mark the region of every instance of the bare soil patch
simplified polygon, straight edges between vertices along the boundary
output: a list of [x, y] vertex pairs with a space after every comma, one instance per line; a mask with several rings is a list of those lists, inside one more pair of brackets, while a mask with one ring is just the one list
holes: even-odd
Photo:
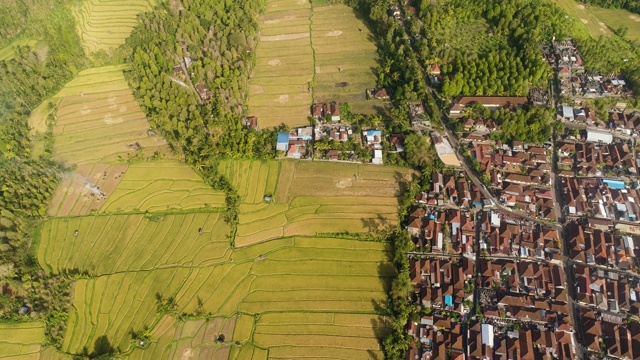
[[579, 19], [585, 24], [589, 23], [588, 22], [588, 20], [583, 18]]
[[342, 35], [342, 31], [340, 30], [333, 30], [333, 31], [326, 33], [325, 36], [329, 37], [333, 37]]
[[281, 61], [278, 59], [273, 59], [268, 61], [268, 65], [272, 66], [276, 66], [281, 65]]
[[288, 102], [289, 100], [289, 95], [287, 94], [282, 94], [284, 95], [280, 95], [277, 101], [282, 104], [284, 104]]

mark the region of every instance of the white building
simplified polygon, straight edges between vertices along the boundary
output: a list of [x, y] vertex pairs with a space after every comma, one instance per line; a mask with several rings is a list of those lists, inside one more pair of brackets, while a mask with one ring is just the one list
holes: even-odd
[[587, 132], [587, 136], [586, 141], [591, 142], [601, 142], [607, 144], [609, 144], [613, 142], [613, 136], [609, 131], [605, 130], [596, 130], [588, 129]]

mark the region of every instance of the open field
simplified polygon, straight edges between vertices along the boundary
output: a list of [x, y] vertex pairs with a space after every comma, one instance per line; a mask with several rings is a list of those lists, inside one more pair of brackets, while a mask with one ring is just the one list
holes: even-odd
[[[404, 169], [399, 169], [352, 164], [321, 162], [303, 162], [289, 161], [264, 163], [247, 161], [231, 162], [220, 162], [219, 169], [239, 191], [242, 201], [240, 208], [239, 224], [235, 243], [237, 247], [286, 236], [299, 235], [314, 235], [318, 233], [373, 232], [393, 223], [397, 220], [399, 181], [410, 174]], [[270, 204], [262, 201], [263, 195], [274, 195]], [[279, 170], [277, 182], [273, 180]]]
[[137, 23], [137, 15], [150, 10], [156, 4], [156, 0], [85, 0], [74, 12], [77, 21], [79, 34], [84, 48], [89, 53], [101, 50], [107, 50], [114, 49], [123, 43]]
[[[39, 263], [48, 272], [58, 273], [64, 270], [76, 270], [96, 275], [110, 274], [125, 271], [145, 271], [165, 267], [184, 267], [212, 265], [227, 260], [231, 251], [228, 244], [229, 227], [223, 220], [221, 214], [211, 213], [194, 213], [190, 214], [165, 215], [158, 218], [149, 218], [139, 214], [127, 215], [99, 216], [53, 219], [44, 224], [38, 255]], [[201, 227], [204, 232], [201, 236], [198, 231]], [[78, 235], [74, 236], [74, 230], [78, 230]]]
[[383, 358], [377, 339], [387, 333], [385, 319], [364, 314], [316, 313], [269, 313], [261, 316], [255, 329], [254, 342], [257, 346], [269, 348], [269, 359], [296, 359], [312, 357], [319, 357], [337, 359], [362, 359]]
[[221, 208], [225, 206], [225, 196], [223, 192], [214, 190], [204, 182], [202, 178], [190, 167], [182, 163], [174, 161], [160, 161], [132, 164], [124, 174], [119, 184], [111, 196], [107, 196], [106, 204], [101, 208], [100, 212], [158, 211], [177, 210], [183, 211], [206, 208]]
[[69, 314], [62, 350], [71, 353], [82, 353], [85, 347], [89, 353], [100, 353], [102, 349], [110, 347], [114, 349], [123, 351], [129, 348], [131, 340], [131, 331], [143, 331], [145, 326], [151, 326], [157, 314], [158, 297], [165, 299], [173, 295], [176, 289], [180, 287], [191, 271], [187, 268], [169, 268], [150, 271], [130, 272], [119, 273], [86, 280], [77, 280], [74, 289], [73, 304]]
[[[140, 151], [148, 156], [157, 151], [164, 153], [168, 152], [168, 147], [162, 138], [148, 135], [149, 123], [134, 98], [125, 80], [120, 66], [108, 66], [83, 71], [50, 100], [43, 102], [44, 107], [49, 102], [59, 105], [56, 113], [57, 122], [54, 128], [55, 146], [55, 158], [60, 161], [78, 164], [118, 161], [124, 160]], [[36, 116], [30, 118], [30, 128], [43, 133], [46, 129], [46, 112], [39, 108], [35, 112]]]
[[267, 2], [264, 14], [259, 18], [261, 38], [256, 49], [256, 64], [250, 82], [249, 90], [250, 94], [249, 103], [250, 114], [258, 117], [260, 127], [264, 129], [277, 126], [283, 123], [290, 125], [300, 125], [308, 123], [307, 118], [312, 100], [311, 93], [308, 88], [313, 79], [313, 54], [311, 46], [309, 30], [311, 13], [310, 3], [306, 1], [290, 0], [271, 0]]
[[104, 194], [108, 200], [122, 179], [122, 174], [127, 171], [128, 165], [89, 164], [78, 166], [73, 172], [65, 174], [53, 197], [49, 210], [49, 216], [71, 216], [86, 215], [99, 209], [107, 201], [101, 197], [100, 193]]
[[611, 29], [616, 30], [625, 25], [628, 29], [626, 38], [633, 40], [640, 40], [640, 15], [632, 13], [623, 9], [607, 9], [591, 6], [586, 9], [595, 15]]
[[8, 323], [0, 324], [0, 359], [20, 360], [25, 359], [40, 359], [41, 344], [44, 340], [44, 327], [42, 323], [36, 322], [28, 323]]
[[20, 38], [7, 45], [4, 47], [0, 48], [0, 61], [3, 61], [11, 59], [15, 56], [15, 47], [20, 46], [29, 46], [34, 49], [38, 43], [38, 41], [34, 39], [30, 39]]
[[[610, 35], [611, 31], [602, 20], [598, 18], [595, 14], [590, 11], [590, 6], [589, 8], [582, 4], [577, 3], [575, 0], [553, 0], [556, 4], [564, 10], [577, 21], [583, 22], [585, 28], [589, 31], [590, 35], [596, 37], [603, 35]], [[581, 27], [575, 27], [579, 29]]]
[[326, 6], [314, 7], [312, 21], [312, 41], [315, 52], [315, 73], [314, 102], [328, 102], [333, 101], [354, 103], [359, 102], [367, 102], [365, 95], [366, 89], [376, 87], [376, 78], [372, 71], [376, 64], [376, 45], [371, 41], [372, 36], [365, 24], [356, 17], [352, 9], [345, 5]]
[[[377, 339], [385, 326], [385, 320], [374, 313], [385, 301], [389, 279], [395, 274], [393, 266], [388, 263], [383, 243], [315, 237], [311, 238], [285, 238], [247, 247], [234, 252], [229, 261], [218, 265], [186, 268], [182, 267], [144, 271], [117, 273], [87, 280], [79, 280], [75, 287], [73, 307], [68, 325], [63, 350], [76, 353], [86, 346], [89, 352], [94, 351], [94, 345], [106, 341], [114, 348], [124, 350], [130, 345], [130, 330], [138, 331], [145, 326], [152, 326], [157, 318], [157, 293], [163, 298], [174, 297], [178, 313], [195, 313], [200, 311], [231, 319], [240, 311], [237, 331], [228, 330], [228, 338], [243, 343], [243, 348], [254, 344], [259, 347], [279, 348], [280, 356], [294, 358], [298, 355], [292, 347], [307, 346], [330, 356], [342, 348], [356, 358], [364, 358], [368, 350], [379, 351]], [[182, 354], [187, 349], [195, 350], [194, 342], [175, 340], [178, 332], [163, 320], [152, 329], [159, 344], [148, 350], [135, 352], [151, 359], [156, 354]], [[300, 319], [306, 313], [312, 313], [320, 319], [332, 318], [317, 329], [306, 325], [297, 327], [297, 337], [288, 336], [294, 318]], [[250, 350], [234, 350], [232, 358], [251, 358], [245, 352]], [[337, 337], [352, 338], [357, 344], [345, 340], [333, 342]], [[263, 321], [266, 313], [280, 314]], [[257, 323], [253, 323], [253, 315], [261, 314]], [[205, 343], [200, 351], [212, 351]], [[173, 337], [175, 346], [161, 345], [170, 342]], [[325, 335], [316, 337], [320, 328]], [[214, 356], [223, 349], [214, 348]]]
[[[150, 335], [154, 340], [148, 348], [143, 350], [138, 348], [134, 350], [130, 356], [131, 359], [147, 359], [151, 360], [162, 359], [198, 359], [227, 360], [233, 343], [231, 342], [234, 331], [236, 320], [235, 316], [228, 319], [220, 318], [214, 318], [206, 320], [195, 320], [180, 322], [173, 317], [163, 316]], [[222, 344], [216, 343], [220, 334], [224, 335], [226, 343]]]

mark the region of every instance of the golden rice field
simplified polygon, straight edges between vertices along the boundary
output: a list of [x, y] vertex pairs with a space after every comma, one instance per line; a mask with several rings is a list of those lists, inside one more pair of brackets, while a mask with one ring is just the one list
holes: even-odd
[[376, 66], [376, 47], [372, 40], [372, 36], [367, 27], [361, 20], [356, 18], [353, 10], [348, 6], [340, 4], [327, 6], [314, 7], [311, 30], [313, 47], [315, 54], [315, 78], [314, 97], [315, 102], [326, 102], [335, 101], [352, 103], [353, 107], [357, 108], [363, 105], [371, 105], [366, 101], [365, 90], [376, 86], [376, 78], [372, 71]]
[[225, 206], [225, 196], [222, 191], [214, 190], [204, 182], [202, 178], [195, 171], [185, 164], [174, 161], [158, 161], [133, 164], [129, 166], [115, 190], [111, 195], [107, 197], [106, 204], [101, 208], [100, 212], [162, 211], [173, 210], [187, 211], [186, 210], [221, 208]]
[[84, 48], [89, 53], [95, 52], [99, 50], [107, 50], [114, 49], [123, 43], [137, 23], [137, 18], [138, 14], [151, 10], [157, 1], [155, 0], [84, 0], [82, 4], [75, 9], [74, 14], [77, 21], [79, 34]]
[[54, 155], [56, 160], [79, 165], [91, 163], [122, 161], [141, 152], [148, 157], [155, 152], [168, 153], [167, 141], [157, 136], [148, 134], [149, 124], [133, 96], [124, 78], [122, 66], [108, 66], [82, 71], [58, 93], [34, 111], [34, 115], [30, 118], [30, 128], [43, 133], [46, 129], [46, 117], [49, 107], [48, 103], [57, 104], [56, 123], [54, 130]]
[[36, 322], [31, 322], [27, 323], [8, 323], [0, 324], [0, 358], [9, 360], [36, 359], [40, 359], [41, 344], [44, 340], [44, 327], [42, 323]]
[[[188, 213], [150, 217], [140, 214], [62, 218], [55, 218], [45, 223], [42, 232], [38, 255], [39, 262], [47, 272], [58, 273], [65, 270], [76, 270], [96, 275], [101, 275], [132, 271], [149, 271], [157, 268], [180, 267], [188, 268], [212, 265], [227, 260], [231, 252], [228, 243], [229, 226], [224, 222], [222, 214], [212, 213]], [[78, 229], [78, 236], [74, 235]]]
[[[157, 324], [157, 293], [163, 298], [174, 297], [178, 313], [209, 313], [229, 319], [241, 312], [233, 339], [243, 344], [240, 348], [231, 347], [232, 358], [249, 358], [262, 349], [279, 354], [276, 358], [297, 358], [296, 348], [308, 347], [314, 351], [322, 351], [331, 356], [342, 350], [355, 358], [365, 358], [370, 350], [379, 353], [380, 348], [377, 340], [386, 329], [385, 320], [375, 314], [376, 308], [385, 303], [389, 278], [395, 274], [381, 243], [314, 237], [297, 237], [271, 241], [243, 248], [234, 252], [229, 260], [218, 265], [197, 267], [181, 267], [116, 273], [76, 282], [73, 306], [65, 337], [64, 350], [75, 354], [86, 347], [91, 351], [100, 337], [105, 337], [114, 348], [124, 350], [131, 344], [130, 330], [138, 331], [147, 326], [152, 327], [157, 346], [136, 352], [152, 359], [154, 354], [181, 353], [187, 349], [195, 351], [193, 342], [178, 340], [174, 342], [162, 340], [178, 332], [162, 322]], [[283, 336], [289, 334], [285, 331], [278, 336], [278, 324], [294, 326], [294, 320], [307, 313], [319, 315], [325, 335], [316, 337], [317, 329], [303, 324], [295, 325], [297, 336]], [[227, 351], [214, 347], [197, 351]], [[347, 339], [333, 342], [339, 337]], [[278, 314], [269, 317], [265, 314]]]
[[313, 79], [313, 54], [310, 41], [309, 26], [309, 20], [311, 16], [311, 6], [308, 1], [288, 0], [269, 0], [263, 13], [259, 19], [261, 35], [256, 50], [256, 65], [250, 80], [249, 113], [258, 117], [260, 127], [264, 129], [278, 126], [282, 123], [290, 125], [300, 125], [308, 123], [307, 118], [312, 100], [312, 95], [309, 88]]
[[[285, 161], [260, 162], [248, 161], [227, 161], [219, 163], [219, 171], [227, 176], [243, 200], [240, 209], [239, 224], [235, 240], [236, 246], [242, 246], [285, 236], [310, 235], [321, 233], [358, 233], [373, 232], [396, 222], [398, 206], [398, 178], [405, 178], [410, 175], [405, 169], [341, 163]], [[272, 201], [268, 203], [263, 200], [264, 195], [272, 195]]]
[[[171, 316], [163, 316], [155, 326], [151, 334], [153, 341], [147, 349], [136, 348], [128, 358], [133, 359], [146, 359], [150, 360], [163, 359], [200, 359], [227, 360], [233, 343], [231, 342], [236, 322], [236, 316], [227, 319], [219, 317], [210, 319], [194, 320], [182, 322]], [[224, 335], [225, 343], [221, 344], [217, 341], [220, 334]]]

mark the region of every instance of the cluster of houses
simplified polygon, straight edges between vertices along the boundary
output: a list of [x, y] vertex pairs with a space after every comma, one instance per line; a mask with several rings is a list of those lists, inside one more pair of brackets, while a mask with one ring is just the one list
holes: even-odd
[[550, 46], [543, 46], [542, 51], [543, 56], [548, 63], [554, 68], [558, 76], [559, 87], [561, 96], [569, 97], [573, 95], [571, 79], [584, 72], [584, 64], [573, 39], [566, 39], [562, 41], [553, 41]]
[[459, 172], [453, 173], [436, 173], [432, 175], [432, 186], [430, 191], [417, 194], [415, 199], [417, 204], [429, 206], [449, 206], [458, 207], [462, 209], [467, 209], [478, 206], [482, 207], [484, 203], [480, 191], [475, 186], [470, 184], [464, 174]]
[[441, 209], [418, 207], [411, 211], [408, 224], [407, 229], [416, 247], [415, 251], [437, 254], [452, 254], [475, 256], [474, 244], [476, 235], [475, 222], [470, 213], [456, 209]]
[[560, 186], [562, 190], [563, 206], [562, 211], [565, 216], [570, 217], [588, 217], [613, 221], [632, 222], [630, 223], [640, 222], [640, 210], [639, 206], [640, 202], [640, 190], [636, 181], [627, 186], [624, 181], [612, 179], [594, 178], [577, 178], [562, 178]]
[[453, 103], [450, 106], [448, 112], [450, 117], [456, 117], [463, 116], [468, 107], [473, 104], [478, 104], [492, 111], [502, 109], [516, 110], [521, 108], [530, 103], [528, 97], [488, 97], [480, 96], [476, 97], [470, 96], [462, 96], [454, 99]]
[[311, 141], [313, 137], [313, 127], [310, 126], [304, 127], [292, 129], [290, 132], [281, 132], [277, 134], [277, 140], [276, 149], [278, 156], [285, 156], [289, 158], [302, 159], [306, 159], [312, 157], [312, 150]]
[[613, 143], [597, 142], [599, 143], [587, 142], [583, 143], [582, 142], [559, 142], [557, 146], [559, 175], [563, 177], [582, 176], [592, 177], [611, 176], [628, 176], [637, 174], [637, 161], [634, 157], [630, 143], [620, 141]]
[[522, 210], [533, 216], [554, 220], [554, 208], [552, 192], [550, 188], [551, 182], [551, 166], [547, 147], [525, 144], [519, 141], [514, 141], [511, 145], [482, 139], [469, 139], [469, 136], [462, 136], [461, 141], [469, 143], [471, 157], [477, 165], [477, 170], [486, 177], [491, 187], [495, 190], [502, 205]]
[[587, 222], [571, 221], [567, 224], [566, 231], [570, 248], [569, 255], [573, 261], [576, 295], [575, 302], [578, 308], [580, 324], [576, 324], [579, 341], [588, 351], [622, 359], [635, 359], [640, 357], [640, 328], [637, 321], [629, 321], [629, 318], [640, 315], [640, 275], [638, 271], [638, 258], [635, 253], [640, 250], [640, 237], [613, 231], [613, 224], [589, 218]]

